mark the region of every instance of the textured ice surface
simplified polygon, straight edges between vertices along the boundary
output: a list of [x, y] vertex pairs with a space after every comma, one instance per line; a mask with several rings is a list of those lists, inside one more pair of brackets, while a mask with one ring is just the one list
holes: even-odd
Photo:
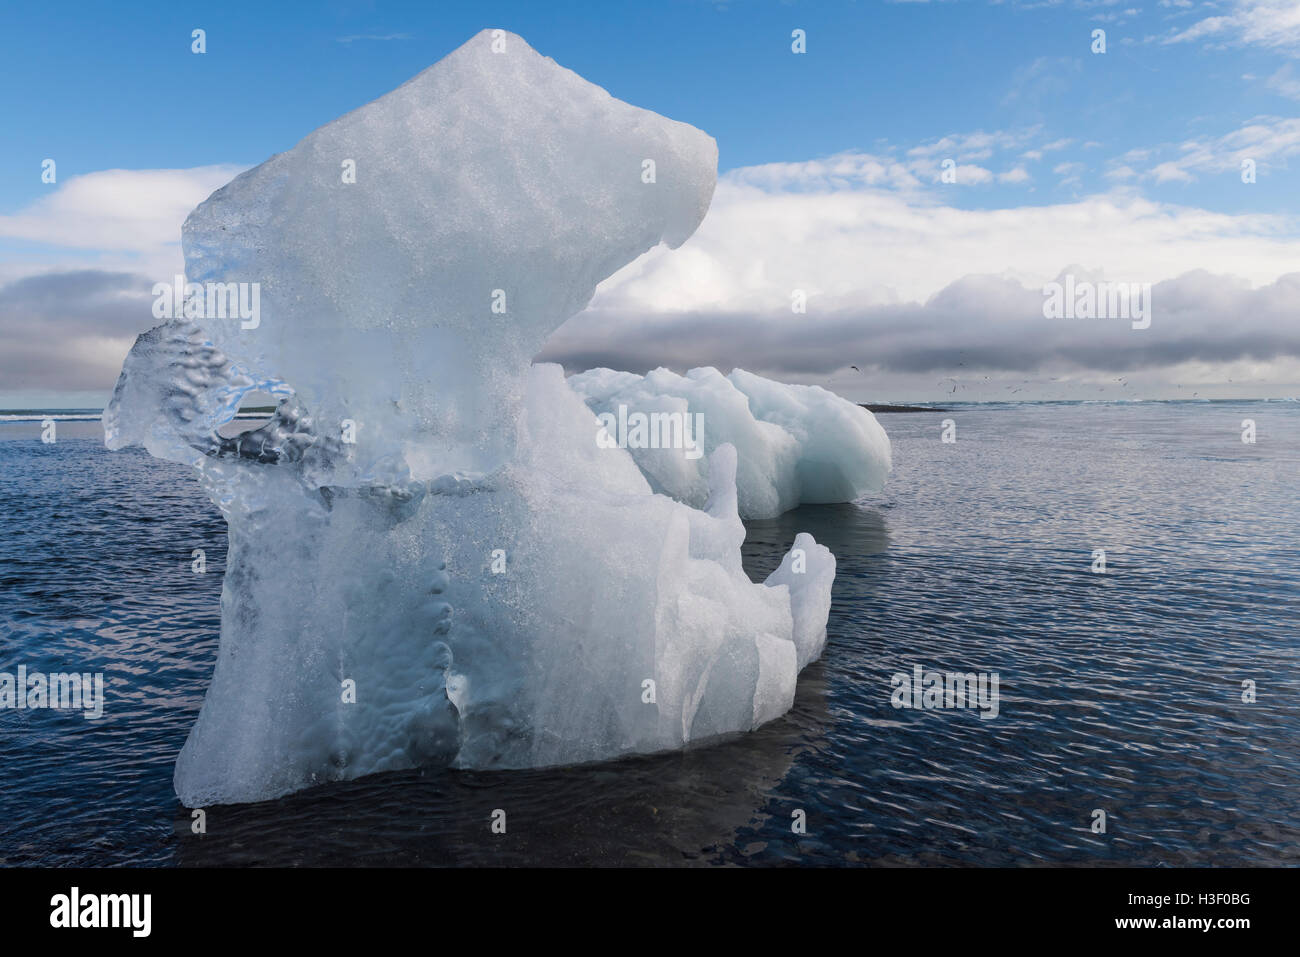
[[[475, 767], [519, 767], [584, 761], [664, 749], [752, 728], [791, 707], [798, 670], [822, 650], [835, 561], [805, 535], [766, 584], [751, 583], [741, 568], [735, 448], [722, 444], [709, 455], [707, 504], [699, 509], [655, 493], [628, 452], [596, 445], [596, 419], [554, 366], [529, 365], [547, 335], [588, 302], [598, 281], [661, 241], [675, 247], [692, 234], [708, 206], [716, 179], [716, 144], [698, 130], [625, 104], [533, 51], [517, 36], [486, 31], [396, 91], [324, 127], [221, 189], [191, 213], [182, 234], [190, 282], [260, 283], [260, 323], [201, 317], [172, 320], [138, 338], [104, 418], [108, 446], [144, 445], [154, 455], [191, 464], [230, 526], [218, 661], [202, 710], [176, 764], [175, 790], [187, 806], [266, 799], [321, 782], [428, 763]], [[216, 432], [255, 388], [286, 396], [272, 421], [252, 434], [224, 440]], [[646, 158], [655, 161], [656, 182], [641, 180]], [[339, 175], [347, 160], [355, 164], [355, 184]]]
[[[891, 467], [891, 447], [886, 433], [869, 411], [820, 387], [782, 384], [738, 369], [726, 377], [714, 368], [696, 368], [681, 376], [661, 367], [645, 376], [598, 368], [570, 377], [569, 383], [595, 413], [626, 417], [636, 413], [699, 416], [703, 449], [707, 453], [724, 443], [735, 445], [738, 455], [738, 502], [741, 518], [770, 518], [803, 504], [845, 503], [882, 488]], [[655, 490], [700, 508], [707, 499], [709, 459], [680, 443], [666, 449], [628, 441], [625, 429], [624, 443]]]

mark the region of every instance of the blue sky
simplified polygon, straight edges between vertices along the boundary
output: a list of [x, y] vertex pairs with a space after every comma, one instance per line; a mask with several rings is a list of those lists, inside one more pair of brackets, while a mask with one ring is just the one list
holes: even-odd
[[[1046, 202], [1102, 185], [1107, 162], [1133, 149], [1220, 136], [1259, 115], [1296, 113], [1297, 99], [1284, 95], [1285, 81], [1267, 82], [1294, 61], [1287, 51], [1247, 44], [1214, 49], [1197, 42], [1160, 42], [1201, 19], [1201, 10], [1148, 3], [794, 2], [670, 0], [662, 3], [153, 3], [61, 3], [9, 5], [3, 15], [0, 54], [8, 80], [0, 91], [7, 143], [0, 160], [0, 210], [11, 212], [42, 193], [38, 163], [55, 156], [62, 177], [110, 168], [185, 168], [221, 163], [253, 165], [342, 113], [380, 96], [455, 48], [484, 26], [501, 26], [523, 35], [533, 46], [623, 99], [707, 130], [720, 142], [720, 170], [860, 150], [911, 149], [955, 133], [1041, 130], [1031, 144], [1073, 141], [1039, 161], [1016, 161], [1024, 150], [998, 151], [995, 171], [1023, 165], [1035, 180], [1027, 186], [991, 185], [960, 197], [971, 204]], [[1232, 211], [1262, 206], [1260, 191], [1244, 191], [1230, 171], [1223, 176], [1163, 184], [1167, 196]], [[1267, 209], [1300, 205], [1300, 189], [1268, 196]], [[807, 30], [809, 54], [791, 56], [790, 31]], [[1064, 162], [1084, 163], [1077, 184], [1050, 170]], [[190, 31], [207, 30], [208, 53], [190, 53]], [[1107, 54], [1090, 52], [1092, 29], [1107, 30]]]
[[[831, 277], [792, 278], [822, 290], [838, 319], [895, 301], [923, 304], [970, 274], [1008, 274], [1029, 288], [1073, 265], [1159, 284], [1204, 269], [1259, 290], [1289, 272], [1284, 263], [1300, 248], [1300, 119], [1300, 3], [1295, 0], [1041, 0], [1037, 2], [795, 2], [669, 0], [639, 3], [79, 3], [9, 4], [0, 16], [0, 110], [6, 137], [0, 156], [0, 335], [33, 300], [30, 283], [19, 291], [2, 285], [75, 269], [149, 278], [162, 273], [185, 211], [236, 172], [290, 147], [312, 129], [391, 90], [486, 27], [504, 27], [524, 36], [533, 47], [628, 102], [698, 126], [717, 138], [724, 184], [700, 244], [723, 262], [725, 212], [748, 188], [766, 196], [833, 192], [879, 216], [890, 201], [934, 223], [938, 210], [983, 212], [972, 228], [985, 234], [946, 253], [946, 265], [910, 272], [880, 265], [854, 299]], [[50, 378], [48, 391], [29, 375], [20, 382], [0, 365], [0, 403], [47, 391], [77, 399], [105, 393], [104, 373]], [[613, 283], [629, 295], [606, 297], [641, 316], [658, 301], [654, 290]], [[795, 379], [859, 388], [841, 369], [789, 369]], [[1286, 392], [1293, 356], [1273, 355], [1259, 380]], [[1092, 244], [1063, 244], [1056, 259], [1039, 258], [1047, 236], [1068, 239], [1074, 228], [1097, 235]], [[105, 337], [103, 369], [112, 368], [128, 339], [121, 319]], [[102, 206], [145, 205], [175, 187], [175, 201], [146, 215]], [[924, 384], [892, 379], [881, 369], [891, 395], [923, 398]], [[1204, 240], [1159, 254], [1154, 246], [1169, 225], [1178, 237]], [[103, 176], [108, 171], [200, 171], [119, 181]], [[958, 167], [958, 184], [941, 184], [938, 164], [950, 157]], [[1241, 158], [1257, 161], [1257, 182], [1242, 184]], [[58, 183], [41, 183], [41, 162], [56, 160]], [[807, 33], [807, 54], [791, 53], [791, 30]], [[206, 30], [207, 53], [192, 54], [194, 28]], [[994, 261], [966, 252], [990, 245], [1006, 250]], [[846, 236], [844, 243], [878, 251], [876, 239]], [[1106, 30], [1106, 53], [1091, 52], [1095, 29]], [[1150, 393], [1174, 395], [1172, 377]], [[1142, 256], [1125, 252], [1125, 234]]]

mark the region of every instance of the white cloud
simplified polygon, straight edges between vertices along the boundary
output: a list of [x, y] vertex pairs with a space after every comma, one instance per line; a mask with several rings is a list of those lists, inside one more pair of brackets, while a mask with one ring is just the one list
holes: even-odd
[[1300, 4], [1293, 0], [1233, 0], [1231, 13], [1207, 17], [1164, 38], [1162, 42], [1169, 44], [1200, 41], [1218, 45], [1236, 44], [1261, 46], [1265, 48], [1300, 52]]
[[1267, 88], [1285, 97], [1300, 100], [1300, 76], [1294, 72], [1292, 64], [1287, 63], [1266, 80]]
[[917, 187], [921, 185], [907, 165], [889, 157], [879, 157], [871, 154], [847, 152], [822, 159], [798, 162], [781, 162], [743, 168], [733, 171], [734, 181], [770, 190], [781, 189], [811, 189], [846, 188], [857, 186], [888, 186], [898, 189]]
[[1157, 183], [1179, 182], [1190, 183], [1196, 178], [1175, 162], [1166, 162], [1157, 165], [1151, 170], [1151, 174]]
[[956, 183], [960, 185], [981, 185], [993, 181], [995, 175], [986, 168], [971, 164], [959, 164], [955, 167]]
[[[681, 313], [631, 314], [598, 306], [574, 319], [550, 340], [540, 358], [580, 369], [599, 365], [641, 371], [664, 364], [683, 369], [698, 365], [737, 366], [779, 378], [828, 385], [854, 398], [942, 399], [961, 388], [960, 399], [1038, 398], [1121, 397], [1191, 397], [1196, 384], [1239, 395], [1295, 395], [1300, 367], [1300, 330], [1294, 321], [1294, 303], [1300, 294], [1300, 271], [1255, 289], [1236, 278], [1195, 270], [1151, 285], [1142, 295], [1145, 329], [1133, 329], [1133, 316], [1082, 320], [1050, 319], [1044, 315], [1044, 289], [1002, 276], [971, 274], [954, 281], [923, 303], [885, 303], [847, 307], [832, 301], [810, 300], [808, 314], [792, 317], [788, 310], [711, 309]], [[1095, 283], [1111, 278], [1102, 271], [1071, 265], [1055, 278]], [[936, 377], [947, 377], [936, 390]]]
[[1244, 160], [1254, 160], [1262, 176], [1271, 170], [1284, 169], [1291, 158], [1300, 156], [1300, 119], [1263, 116], [1253, 119], [1238, 129], [1217, 137], [1202, 137], [1142, 150], [1132, 150], [1120, 157], [1121, 169], [1128, 169], [1138, 164], [1159, 160], [1156, 164], [1143, 172], [1141, 176], [1159, 183], [1191, 183], [1201, 175], [1211, 175], [1240, 170]]
[[[1062, 361], [1072, 348], [1103, 355], [1086, 330], [1049, 331], [1025, 318], [1043, 284], [1069, 269], [1115, 280], [1159, 284], [1191, 339], [1165, 342], [1149, 362], [1237, 360], [1273, 349], [1283, 362], [1291, 333], [1252, 325], [1252, 309], [1267, 317], [1291, 316], [1300, 280], [1279, 278], [1300, 268], [1300, 221], [1284, 215], [1219, 213], [1147, 199], [1127, 188], [1051, 205], [962, 210], [950, 204], [958, 194], [925, 176], [950, 147], [977, 147], [969, 137], [948, 137], [904, 158], [853, 154], [734, 170], [720, 178], [712, 208], [696, 235], [677, 251], [653, 250], [601, 284], [589, 315], [566, 333], [600, 343], [599, 323], [608, 323], [608, 341], [651, 344], [668, 339], [686, 363], [701, 336], [742, 357], [763, 346], [796, 377], [859, 343], [917, 369], [943, 360], [957, 341], [1025, 367]], [[169, 275], [182, 221], [193, 206], [239, 171], [235, 166], [171, 171], [109, 171], [71, 179], [20, 213], [0, 218], [0, 237], [66, 247], [65, 271], [84, 254], [133, 263], [115, 274], [96, 258], [96, 272], [53, 276], [0, 287], [14, 347], [6, 375], [46, 383], [59, 368], [66, 388], [107, 389], [130, 335], [149, 326], [147, 277]], [[1217, 141], [1183, 143], [1163, 174], [1178, 179], [1213, 161], [1224, 145], [1280, 154], [1300, 144], [1299, 121], [1258, 121]], [[961, 166], [958, 181], [1022, 181], [1018, 165], [996, 176], [983, 167]], [[808, 291], [810, 312], [791, 327], [790, 296], [794, 288]], [[1022, 149], [1033, 134], [989, 134], [998, 149]], [[1133, 166], [1117, 166], [1107, 173], [1112, 179], [1133, 178]], [[1022, 325], [1003, 324], [1014, 312]], [[43, 333], [20, 339], [22, 329]]]
[[1125, 190], [1053, 205], [967, 210], [947, 205], [943, 186], [909, 194], [868, 187], [803, 191], [759, 189], [742, 169], [721, 177], [711, 210], [695, 236], [676, 252], [652, 251], [602, 284], [595, 303], [630, 314], [700, 310], [787, 310], [791, 289], [804, 288], [814, 300], [844, 308], [898, 301], [922, 302], [956, 280], [973, 273], [1009, 276], [1032, 287], [1049, 280], [1071, 262], [1104, 269], [1113, 278], [1154, 283], [1199, 268], [1236, 276], [1251, 285], [1262, 285], [1300, 267], [1300, 222], [1282, 215], [1228, 214], [1149, 200]]
[[988, 151], [995, 149], [1002, 150], [1016, 149], [1024, 145], [1038, 135], [1037, 127], [1019, 130], [986, 132], [979, 131], [949, 135], [912, 148], [907, 152], [910, 157], [944, 157]]
[[1033, 130], [1010, 132], [955, 134], [910, 148], [901, 156], [847, 152], [820, 159], [796, 162], [779, 162], [733, 170], [728, 175], [733, 183], [749, 185], [762, 189], [801, 192], [813, 190], [878, 187], [910, 192], [929, 189], [934, 184], [943, 183], [944, 163], [951, 159], [958, 186], [984, 185], [996, 182], [1013, 185], [1027, 181], [1030, 175], [1018, 163], [1000, 174], [995, 174], [987, 167], [972, 161], [978, 158], [990, 158], [998, 152], [1016, 150], [1036, 134]]
[[[954, 133], [903, 149], [887, 144], [874, 153], [849, 151], [814, 160], [770, 163], [732, 171], [729, 175], [734, 183], [746, 184], [768, 190], [778, 189], [796, 192], [824, 189], [878, 187], [911, 192], [926, 191], [935, 184], [963, 186], [1020, 185], [1033, 179], [1023, 164], [1042, 159], [1047, 152], [1064, 149], [1075, 142], [1070, 138], [1059, 138], [1043, 144], [1040, 126], [1028, 126], [1019, 129]], [[945, 163], [950, 161], [956, 174], [956, 184], [944, 184]], [[1002, 165], [1002, 172], [995, 173], [991, 167]]]
[[181, 226], [192, 209], [243, 170], [243, 166], [217, 165], [187, 169], [159, 170], [108, 170], [72, 177], [47, 188], [52, 191], [13, 215], [0, 215], [0, 237], [78, 251], [62, 257], [62, 266], [91, 265], [100, 268], [126, 268], [151, 275], [168, 276], [183, 264], [180, 249]]
[[[1292, 394], [1300, 357], [1300, 327], [1294, 322], [1294, 304], [1300, 293], [1300, 218], [1273, 214], [1228, 214], [1152, 200], [1127, 187], [1055, 205], [963, 210], [947, 204], [952, 193], [939, 186], [897, 192], [881, 185], [829, 188], [815, 163], [807, 183], [762, 189], [753, 170], [739, 170], [721, 177], [713, 205], [697, 233], [677, 251], [653, 250], [602, 284], [590, 309], [555, 335], [541, 357], [578, 367], [605, 364], [640, 370], [658, 365], [734, 364], [787, 379], [821, 383], [857, 398], [941, 399], [933, 377], [983, 367], [962, 398], [1018, 398], [1096, 396], [1109, 387], [1118, 395], [1178, 396], [1178, 382], [1214, 383], [1236, 377], [1235, 394]], [[1151, 330], [1133, 331], [1127, 322], [1055, 324], [1042, 319], [1042, 285], [1067, 273], [1087, 279], [1153, 284], [1156, 307]], [[808, 293], [808, 314], [791, 316], [790, 296], [796, 288]], [[1141, 383], [1140, 390], [1121, 392], [1115, 378], [1121, 374]], [[1130, 166], [1111, 169], [1112, 179], [1138, 175]], [[864, 376], [846, 369], [851, 362], [871, 373]]]

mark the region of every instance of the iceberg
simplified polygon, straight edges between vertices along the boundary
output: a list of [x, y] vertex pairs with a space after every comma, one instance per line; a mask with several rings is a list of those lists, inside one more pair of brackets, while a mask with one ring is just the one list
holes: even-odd
[[[738, 507], [741, 518], [772, 518], [800, 505], [849, 502], [882, 489], [892, 465], [888, 435], [868, 410], [820, 387], [782, 384], [738, 369], [726, 376], [714, 368], [691, 369], [684, 377], [661, 367], [644, 376], [607, 369], [594, 369], [569, 377], [569, 384], [610, 429], [611, 437], [627, 448], [654, 490], [696, 507], [704, 507], [709, 495], [709, 454], [721, 444], [733, 444], [738, 454]], [[640, 440], [621, 424], [640, 413], [648, 422], [677, 422], [671, 416], [693, 416], [703, 427], [687, 436], [692, 443], [660, 441], [665, 429], [646, 428]]]
[[[656, 492], [628, 450], [597, 443], [598, 419], [556, 366], [530, 362], [550, 333], [589, 302], [599, 281], [661, 242], [676, 248], [694, 232], [709, 206], [716, 177], [717, 144], [701, 131], [618, 101], [505, 31], [488, 30], [389, 94], [327, 125], [221, 188], [191, 213], [183, 228], [187, 297], [183, 313], [140, 336], [127, 357], [103, 424], [108, 447], [142, 446], [155, 456], [188, 464], [229, 525], [217, 663], [204, 703], [175, 766], [174, 789], [186, 807], [266, 800], [321, 783], [411, 767], [519, 768], [594, 761], [677, 748], [751, 730], [792, 707], [798, 672], [822, 652], [836, 559], [808, 534], [798, 534], [779, 568], [763, 583], [750, 582], [741, 565], [737, 482], [738, 444], [717, 442], [689, 504]], [[274, 415], [259, 427], [232, 438], [219, 432], [254, 390], [279, 397]], [[233, 319], [204, 305], [243, 283], [255, 287], [256, 320]], [[794, 398], [742, 379], [774, 423]]]

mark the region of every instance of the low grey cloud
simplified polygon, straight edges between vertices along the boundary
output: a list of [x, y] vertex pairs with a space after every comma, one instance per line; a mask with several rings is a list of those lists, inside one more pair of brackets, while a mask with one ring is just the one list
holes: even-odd
[[[697, 366], [740, 367], [776, 377], [816, 379], [855, 365], [866, 374], [915, 375], [921, 382], [962, 370], [1030, 376], [1063, 369], [1112, 373], [1153, 372], [1190, 362], [1213, 364], [1300, 358], [1300, 271], [1255, 289], [1239, 279], [1198, 270], [1152, 285], [1152, 326], [1136, 331], [1126, 319], [1048, 319], [1043, 316], [1044, 291], [1004, 277], [973, 275], [954, 281], [926, 301], [860, 307], [810, 300], [808, 313], [714, 309], [639, 314], [622, 307], [596, 307], [576, 316], [555, 333], [536, 359], [561, 363], [571, 372], [601, 366], [642, 373], [661, 365], [681, 370]], [[124, 355], [137, 334], [154, 325], [149, 279], [127, 273], [86, 270], [29, 276], [0, 286], [0, 384], [4, 391], [111, 391]], [[1078, 281], [1100, 281], [1101, 275], [1075, 266], [1066, 271]]]
[[[1016, 375], [1068, 369], [1144, 372], [1153, 393], [1178, 380], [1271, 382], [1282, 390], [1299, 378], [1300, 224], [1289, 216], [1267, 212], [1226, 213], [1154, 202], [1128, 187], [1062, 204], [972, 210], [945, 205], [923, 191], [904, 161], [846, 154], [813, 161], [745, 168], [722, 176], [709, 214], [695, 235], [678, 250], [654, 249], [602, 283], [590, 309], [558, 331], [539, 357], [577, 370], [601, 365], [641, 372], [661, 364], [680, 369], [706, 364], [859, 389], [867, 380], [845, 370], [854, 365], [903, 394], [928, 379], [974, 369]], [[94, 237], [115, 236], [135, 262], [32, 274], [33, 265], [10, 264], [21, 276], [0, 285], [0, 390], [12, 405], [28, 393], [97, 393], [107, 399], [134, 336], [153, 326], [151, 285], [172, 277], [165, 238], [179, 232], [179, 218], [226, 169], [211, 166], [198, 171], [91, 174], [69, 181], [58, 194], [0, 223], [0, 231], [35, 241], [86, 245], [87, 210], [98, 210]], [[1151, 329], [1133, 331], [1124, 320], [1045, 320], [1041, 284], [1064, 270], [1080, 278], [1152, 282], [1155, 305]], [[1069, 140], [1048, 141], [1040, 130], [953, 135], [912, 150], [906, 163], [932, 162], [938, 155], [1033, 154], [1067, 173]], [[1291, 125], [1256, 121], [1238, 132], [1261, 158], [1285, 152], [1295, 138]], [[137, 225], [123, 239], [108, 226], [126, 187]], [[1184, 149], [1183, 166], [1202, 173], [1201, 155], [1215, 150]], [[1133, 155], [1131, 178], [1141, 179], [1156, 157]], [[807, 294], [808, 313], [791, 313], [791, 295]], [[1280, 365], [1270, 370], [1223, 368], [1241, 362]], [[152, 191], [162, 196], [157, 209], [137, 204]], [[1206, 369], [1169, 371], [1192, 362]]]
[[22, 390], [54, 390], [81, 391], [111, 389], [128, 348], [138, 333], [157, 323], [152, 316], [151, 280], [129, 273], [92, 270], [29, 275], [0, 286], [0, 340], [5, 344], [0, 353], [0, 386], [7, 392]]
[[[742, 368], [777, 376], [823, 376], [850, 366], [893, 373], [949, 373], [958, 368], [1029, 374], [1051, 369], [1108, 371], [1155, 370], [1189, 362], [1220, 363], [1247, 360], [1259, 362], [1300, 357], [1300, 272], [1289, 274], [1268, 285], [1254, 289], [1239, 280], [1198, 270], [1152, 285], [1152, 322], [1148, 329], [1134, 329], [1127, 319], [1048, 319], [1043, 316], [1044, 292], [998, 276], [968, 276], [952, 283], [924, 303], [888, 304], [865, 308], [821, 309], [810, 303], [809, 314], [702, 311], [634, 317], [597, 309], [573, 318], [553, 336], [537, 359], [562, 363], [570, 371], [603, 366], [642, 373], [661, 364], [679, 370], [701, 365]], [[1100, 275], [1071, 268], [1076, 281], [1100, 281]]]

